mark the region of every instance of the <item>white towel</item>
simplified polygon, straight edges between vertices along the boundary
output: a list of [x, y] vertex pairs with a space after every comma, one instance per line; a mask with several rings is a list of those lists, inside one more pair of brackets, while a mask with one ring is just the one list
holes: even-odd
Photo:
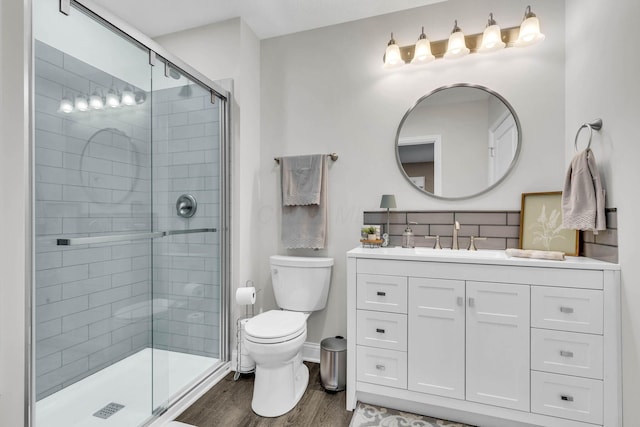
[[599, 173], [593, 153], [589, 148], [575, 155], [566, 175], [562, 196], [563, 228], [581, 230], [592, 230], [596, 235], [598, 230], [606, 230], [605, 203], [605, 192], [602, 187]]
[[565, 252], [555, 251], [529, 250], [517, 249], [510, 248], [505, 250], [506, 255], [510, 257], [532, 258], [536, 259], [555, 260], [565, 260]]
[[283, 157], [280, 160], [282, 187], [282, 198], [284, 206], [309, 205], [319, 205], [320, 199], [323, 160], [326, 156], [321, 154], [311, 155]]
[[327, 181], [328, 169], [326, 156], [322, 156], [321, 161], [321, 182], [319, 196], [319, 204], [312, 204], [292, 206], [286, 206], [283, 199], [282, 214], [282, 230], [281, 235], [283, 243], [286, 248], [308, 248], [319, 249], [324, 248], [326, 239], [327, 221], [327, 202], [328, 196]]

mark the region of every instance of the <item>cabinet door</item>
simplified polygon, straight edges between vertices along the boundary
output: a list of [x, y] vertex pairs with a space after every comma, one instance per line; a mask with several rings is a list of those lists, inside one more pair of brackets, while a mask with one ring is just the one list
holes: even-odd
[[466, 317], [467, 331], [466, 362], [467, 381], [466, 386], [466, 400], [525, 411], [529, 411], [530, 369], [530, 287], [525, 285], [479, 282], [467, 282], [467, 313]]
[[464, 387], [465, 381], [465, 281], [419, 278], [409, 278], [408, 353], [408, 389], [415, 391], [462, 399], [465, 397]]

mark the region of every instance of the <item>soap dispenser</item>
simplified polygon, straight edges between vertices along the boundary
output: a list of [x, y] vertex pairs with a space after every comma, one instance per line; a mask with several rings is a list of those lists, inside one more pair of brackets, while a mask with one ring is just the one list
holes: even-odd
[[402, 235], [402, 247], [405, 248], [414, 248], [415, 246], [415, 242], [414, 235], [410, 227], [410, 224], [418, 224], [414, 222], [407, 222], [406, 228], [405, 229]]

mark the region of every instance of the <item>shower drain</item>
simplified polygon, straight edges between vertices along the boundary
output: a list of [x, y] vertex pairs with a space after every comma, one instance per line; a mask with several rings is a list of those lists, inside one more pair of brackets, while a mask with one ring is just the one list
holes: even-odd
[[108, 418], [126, 406], [116, 403], [111, 402], [107, 405], [92, 415], [99, 418], [106, 419]]

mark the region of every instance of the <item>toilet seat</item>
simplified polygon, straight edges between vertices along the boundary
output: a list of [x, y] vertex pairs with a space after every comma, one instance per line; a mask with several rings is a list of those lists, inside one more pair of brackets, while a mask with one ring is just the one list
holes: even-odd
[[288, 341], [302, 335], [306, 330], [306, 317], [305, 313], [279, 310], [271, 310], [260, 314], [248, 321], [245, 326], [245, 338], [250, 341], [257, 343], [272, 344]]

